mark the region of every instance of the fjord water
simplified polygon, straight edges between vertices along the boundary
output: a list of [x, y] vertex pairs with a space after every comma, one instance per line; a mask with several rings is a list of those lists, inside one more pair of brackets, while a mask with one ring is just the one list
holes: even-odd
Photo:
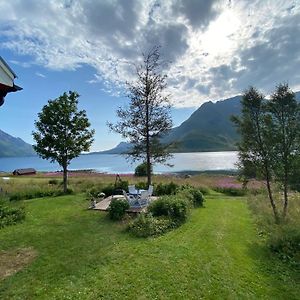
[[[205, 152], [183, 153], [176, 153], [173, 158], [169, 160], [169, 164], [175, 165], [172, 167], [157, 165], [153, 168], [155, 173], [164, 173], [186, 171], [193, 171], [232, 170], [236, 169], [237, 156], [237, 152], [231, 151], [225, 152]], [[69, 167], [70, 170], [78, 170], [93, 169], [98, 172], [117, 173], [133, 173], [137, 163], [132, 164], [126, 160], [124, 156], [111, 154], [91, 154], [89, 155], [82, 155], [72, 161]], [[38, 157], [12, 157], [8, 158], [0, 158], [0, 171], [11, 172], [15, 169], [20, 168], [34, 168], [38, 171], [54, 171], [61, 170], [61, 168], [58, 164], [49, 162]]]

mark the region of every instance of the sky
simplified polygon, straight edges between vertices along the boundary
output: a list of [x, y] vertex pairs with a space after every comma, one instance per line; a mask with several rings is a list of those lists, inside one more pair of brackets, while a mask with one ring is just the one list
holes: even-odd
[[204, 102], [224, 99], [240, 94], [252, 84], [267, 95], [273, 91], [276, 85], [283, 82], [288, 83], [294, 91], [300, 91], [300, 1], [276, 0], [105, 0], [0, 0], [0, 54], [19, 77], [14, 82], [24, 88], [21, 92], [8, 94], [5, 104], [0, 108], [0, 129], [32, 144], [33, 140], [31, 135], [37, 115], [49, 99], [55, 99], [65, 91], [74, 90], [80, 94], [79, 108], [86, 110], [92, 126], [96, 130], [95, 141], [91, 150], [96, 151], [112, 148], [121, 141], [121, 137], [109, 131], [106, 125], [107, 121], [116, 122], [115, 112], [118, 107], [128, 104], [129, 99], [125, 97], [124, 81], [135, 81], [134, 65], [140, 62], [142, 53], [146, 53], [155, 45], [161, 45], [161, 56], [165, 62], [162, 72], [168, 75], [168, 92], [171, 96], [173, 122], [176, 127]]

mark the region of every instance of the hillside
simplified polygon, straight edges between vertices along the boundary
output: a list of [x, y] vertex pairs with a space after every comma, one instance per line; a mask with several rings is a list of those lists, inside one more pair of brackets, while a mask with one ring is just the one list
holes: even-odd
[[205, 103], [198, 109], [184, 122], [180, 126], [173, 128], [165, 140], [167, 142], [172, 142], [177, 141], [178, 143], [177, 152], [216, 151], [235, 150], [235, 144], [238, 139], [238, 135], [230, 120], [230, 116], [240, 114], [240, 104], [241, 96], [237, 96], [225, 100], [214, 103], [210, 102]]
[[26, 156], [30, 156], [35, 155], [35, 153], [31, 145], [23, 141], [22, 139], [14, 137], [0, 130], [0, 157], [5, 157]]
[[[172, 142], [176, 142], [177, 145], [173, 152], [190, 152], [213, 151], [223, 151], [236, 150], [236, 142], [238, 141], [239, 137], [230, 119], [231, 115], [239, 115], [241, 110], [241, 95], [215, 102], [207, 102], [203, 104], [185, 121], [179, 126], [172, 129], [168, 135], [162, 140], [167, 143]], [[126, 143], [122, 142], [114, 148], [101, 153], [120, 154], [125, 152], [131, 147]], [[300, 92], [296, 92], [296, 99], [300, 102]]]

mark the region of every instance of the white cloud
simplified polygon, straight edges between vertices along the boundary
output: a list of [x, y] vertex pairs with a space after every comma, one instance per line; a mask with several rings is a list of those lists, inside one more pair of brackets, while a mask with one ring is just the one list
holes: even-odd
[[101, 82], [105, 91], [117, 95], [125, 80], [133, 79], [134, 72], [133, 63], [137, 62], [142, 51], [146, 51], [155, 44], [161, 44], [164, 58], [173, 62], [168, 69], [169, 81], [169, 89], [175, 106], [180, 107], [198, 106], [206, 100], [216, 100], [240, 93], [250, 84], [254, 84], [267, 93], [280, 81], [289, 81], [292, 87], [300, 87], [299, 66], [300, 46], [298, 37], [300, 33], [300, 5], [298, 1], [268, 0], [264, 1], [190, 0], [150, 0], [146, 1], [130, 0], [99, 1], [83, 0], [54, 1], [16, 0], [0, 2], [0, 11], [6, 11], [0, 17], [1, 47], [11, 49], [21, 54], [31, 55], [34, 61], [30, 62], [53, 70], [75, 70], [83, 64], [87, 64], [95, 68], [97, 72], [89, 83]]
[[42, 78], [46, 78], [46, 75], [43, 74], [39, 72], [36, 72], [35, 75]]

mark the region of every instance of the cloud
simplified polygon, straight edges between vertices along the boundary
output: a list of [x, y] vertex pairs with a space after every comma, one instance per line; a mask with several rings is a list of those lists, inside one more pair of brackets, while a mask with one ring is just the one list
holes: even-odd
[[36, 72], [35, 75], [42, 78], [46, 78], [46, 75], [43, 74], [39, 72]]
[[89, 83], [101, 83], [101, 88], [107, 92], [118, 95], [123, 86], [124, 81], [134, 79], [133, 63], [139, 62], [141, 53], [146, 51], [155, 45], [161, 45], [164, 59], [171, 62], [165, 70], [168, 74], [169, 92], [171, 92], [174, 105], [178, 107], [187, 107], [198, 106], [205, 101], [219, 99], [239, 94], [251, 84], [256, 86], [267, 93], [279, 82], [288, 81], [293, 88], [300, 88], [299, 66], [300, 48], [299, 36], [300, 32], [300, 5], [296, 1], [292, 4], [282, 0], [265, 1], [193, 0], [149, 0], [145, 1], [133, 0], [105, 0], [101, 1], [83, 0], [54, 1], [17, 0], [0, 2], [0, 10], [7, 12], [0, 16], [1, 47], [30, 57], [30, 61], [14, 62], [29, 66], [33, 64], [55, 70], [77, 70], [83, 63], [91, 66], [97, 71]]
[[172, 4], [172, 8], [174, 13], [178, 16], [182, 16], [182, 17], [186, 18], [191, 25], [196, 28], [203, 28], [207, 27], [212, 20], [216, 18], [219, 13], [219, 7], [216, 5], [221, 2], [217, 0], [175, 0]]

